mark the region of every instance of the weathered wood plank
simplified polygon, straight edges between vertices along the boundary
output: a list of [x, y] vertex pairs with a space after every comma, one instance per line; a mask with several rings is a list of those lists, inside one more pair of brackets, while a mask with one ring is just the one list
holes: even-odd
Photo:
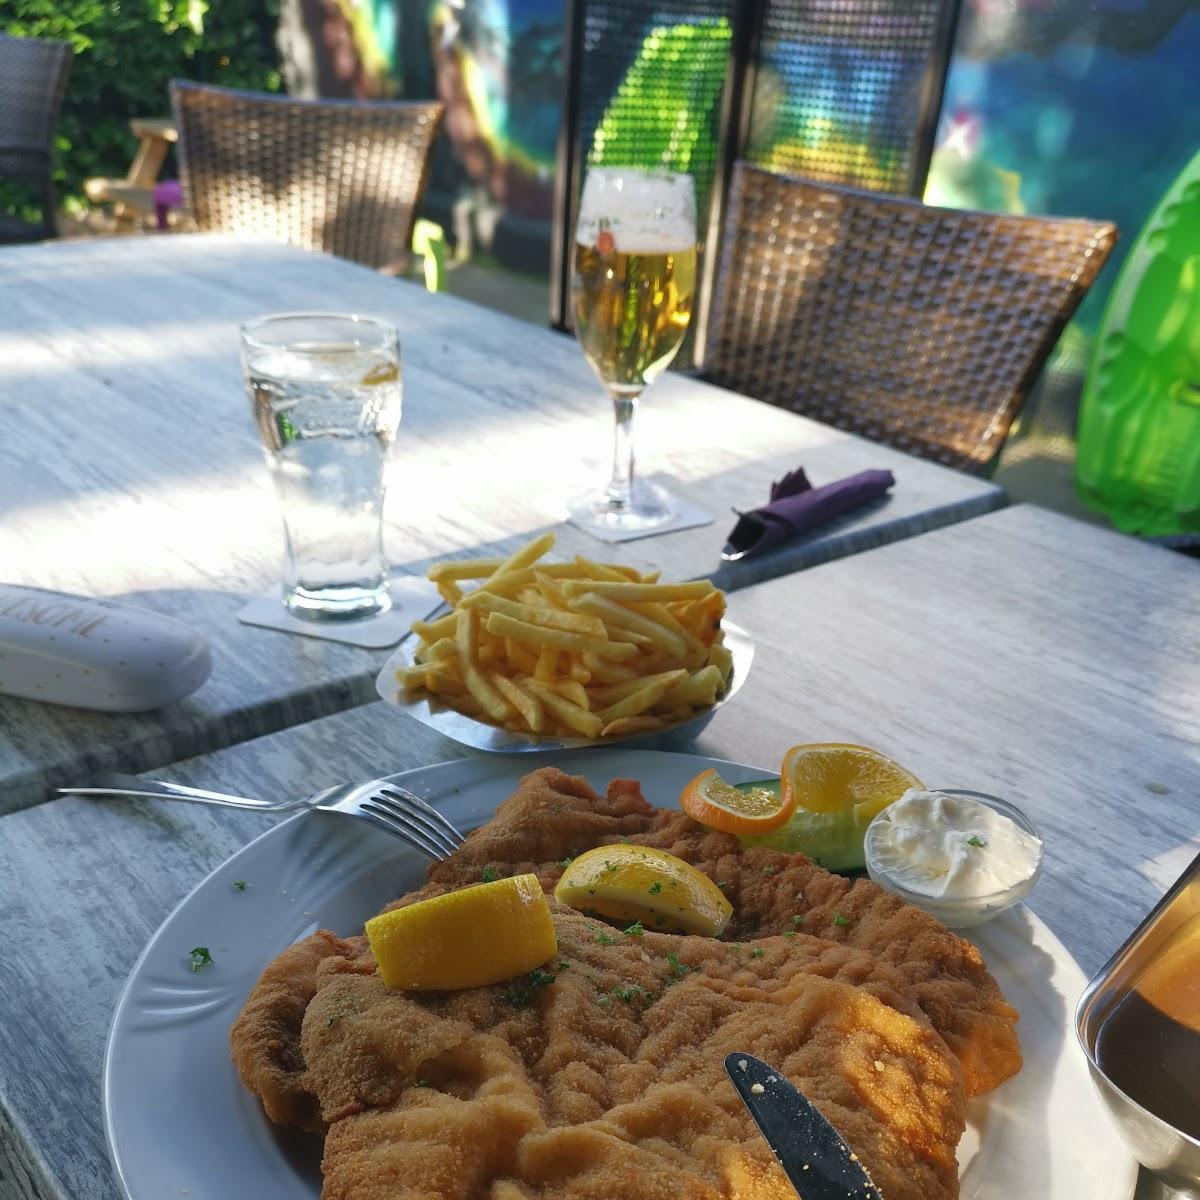
[[[212, 640], [217, 670], [199, 693], [159, 713], [133, 717], [96, 715], [0, 697], [0, 812], [41, 801], [52, 787], [112, 766], [141, 770], [370, 700], [380, 654], [241, 626], [235, 614], [249, 596], [275, 587], [281, 548], [278, 518], [245, 400], [238, 358], [237, 326], [264, 311], [349, 308], [380, 315], [400, 327], [405, 375], [405, 410], [386, 518], [388, 551], [398, 572], [421, 571], [433, 557], [503, 548], [561, 520], [563, 499], [599, 479], [610, 451], [610, 408], [573, 340], [326, 256], [208, 235], [76, 242], [0, 250], [0, 504], [0, 579], [125, 598], [188, 620]], [[640, 438], [646, 466], [678, 476], [681, 491], [718, 515], [716, 525], [626, 545], [621, 557], [675, 576], [715, 575], [731, 588], [978, 514], [1000, 505], [1003, 493], [989, 485], [677, 375], [656, 386], [644, 408]], [[892, 498], [765, 559], [722, 571], [718, 553], [732, 519], [729, 509], [761, 503], [772, 480], [803, 461], [817, 483], [871, 466], [891, 467], [899, 480]], [[560, 529], [564, 552], [606, 553], [609, 549], [571, 527]]]

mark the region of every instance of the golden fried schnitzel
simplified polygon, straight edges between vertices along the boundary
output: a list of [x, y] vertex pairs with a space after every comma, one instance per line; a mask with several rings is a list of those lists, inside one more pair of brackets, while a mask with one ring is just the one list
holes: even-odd
[[407, 993], [385, 988], [370, 959], [328, 958], [318, 970], [318, 990], [305, 1015], [301, 1044], [309, 1079], [327, 1123], [324, 1200], [461, 1200], [504, 1195], [575, 1198], [795, 1198], [724, 1074], [724, 1054], [747, 1047], [777, 1065], [834, 1121], [891, 1200], [933, 1200], [958, 1194], [955, 1147], [963, 1128], [964, 1101], [957, 1061], [911, 1002], [898, 975], [854, 953], [813, 938], [766, 938], [754, 946], [659, 934], [600, 936], [605, 927], [567, 908], [553, 907], [560, 954], [548, 969], [505, 985], [443, 993]]
[[479, 882], [485, 869], [501, 874], [535, 872], [550, 891], [567, 857], [615, 841], [652, 845], [688, 860], [718, 882], [735, 907], [724, 941], [655, 933], [627, 936], [554, 904], [559, 961], [511, 984], [446, 993], [406, 993], [385, 988], [364, 939], [321, 932], [288, 949], [267, 967], [231, 1032], [238, 1071], [274, 1121], [326, 1132], [324, 1200], [462, 1200], [516, 1198], [635, 1200], [795, 1196], [722, 1072], [725, 1053], [749, 1050], [777, 1066], [814, 1101], [854, 1147], [889, 1200], [957, 1196], [956, 1150], [966, 1096], [996, 1084], [1020, 1066], [1014, 1015], [972, 947], [929, 917], [865, 883], [833, 876], [799, 855], [740, 848], [735, 838], [705, 830], [680, 812], [652, 810], [634, 783], [616, 780], [602, 798], [581, 778], [550, 768], [532, 773], [450, 860], [431, 866], [427, 884], [392, 907]]

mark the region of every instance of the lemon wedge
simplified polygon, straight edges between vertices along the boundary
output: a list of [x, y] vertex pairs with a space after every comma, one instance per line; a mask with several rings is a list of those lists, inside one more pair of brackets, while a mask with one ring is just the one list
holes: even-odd
[[711, 879], [681, 859], [653, 848], [618, 843], [589, 850], [571, 862], [555, 887], [556, 900], [580, 911], [591, 911], [619, 922], [640, 923], [648, 930], [718, 936], [732, 915], [732, 906]]
[[457, 990], [494, 984], [532, 970], [557, 954], [557, 939], [546, 897], [535, 874], [527, 874], [476, 885], [381, 914], [366, 922], [365, 931], [386, 986], [409, 990]]

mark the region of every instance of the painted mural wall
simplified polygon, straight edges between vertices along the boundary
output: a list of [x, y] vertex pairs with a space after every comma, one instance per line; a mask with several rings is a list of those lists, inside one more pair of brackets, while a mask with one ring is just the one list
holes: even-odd
[[[964, 0], [927, 197], [932, 202], [1005, 211], [1107, 217], [1117, 221], [1129, 241], [1157, 199], [1200, 142], [1200, 0]], [[440, 97], [449, 109], [434, 185], [441, 193], [483, 195], [499, 208], [533, 220], [548, 220], [562, 87], [563, 0], [288, 0], [286, 20], [303, 30], [312, 48], [310, 63], [293, 64], [294, 87], [332, 95]], [[1093, 329], [1104, 298], [1099, 287], [1081, 312], [1080, 327]], [[820, 97], [787, 95], [786, 109], [801, 114]]]
[[1106, 218], [1117, 222], [1122, 237], [1107, 267], [1060, 344], [1055, 366], [1074, 372], [1083, 370], [1111, 285], [1138, 230], [1164, 192], [1200, 146], [1200, 0], [966, 0], [946, 89], [939, 138], [925, 198], [933, 203], [1002, 211]]

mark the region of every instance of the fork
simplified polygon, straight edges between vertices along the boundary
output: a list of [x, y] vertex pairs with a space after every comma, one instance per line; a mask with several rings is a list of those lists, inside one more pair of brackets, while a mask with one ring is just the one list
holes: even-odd
[[442, 814], [408, 790], [386, 779], [376, 779], [356, 785], [336, 785], [305, 798], [273, 802], [114, 773], [100, 775], [93, 785], [56, 788], [60, 794], [149, 797], [177, 800], [277, 814], [312, 809], [354, 817], [397, 837], [435, 861], [443, 861], [464, 841], [464, 835]]

